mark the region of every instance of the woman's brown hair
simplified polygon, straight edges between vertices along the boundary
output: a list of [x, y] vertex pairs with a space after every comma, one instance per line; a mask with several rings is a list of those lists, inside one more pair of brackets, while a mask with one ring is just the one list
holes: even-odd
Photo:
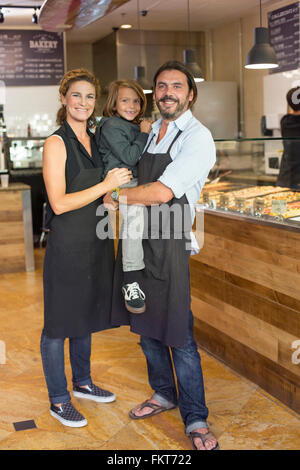
[[108, 96], [107, 100], [104, 106], [103, 112], [103, 116], [108, 117], [118, 116], [117, 110], [116, 110], [118, 94], [119, 88], [130, 88], [136, 92], [140, 100], [140, 112], [132, 122], [139, 124], [145, 112], [147, 103], [145, 95], [142, 88], [135, 80], [127, 79], [123, 79], [121, 80], [117, 80], [111, 83], [109, 87]]
[[[70, 87], [74, 82], [81, 81], [85, 81], [93, 85], [95, 89], [95, 95], [96, 101], [100, 95], [100, 85], [98, 80], [95, 75], [86, 69], [75, 69], [67, 72], [62, 79], [60, 83], [59, 89], [60, 99], [62, 94], [65, 97]], [[56, 120], [57, 124], [61, 126], [66, 117], [66, 109], [63, 104], [57, 112]], [[88, 125], [92, 127], [96, 125], [97, 101], [94, 109], [94, 110], [88, 121]]]

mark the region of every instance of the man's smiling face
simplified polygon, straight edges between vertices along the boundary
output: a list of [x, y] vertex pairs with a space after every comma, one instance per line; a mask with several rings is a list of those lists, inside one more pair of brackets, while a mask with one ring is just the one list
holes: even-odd
[[193, 91], [189, 89], [187, 78], [184, 73], [175, 69], [170, 70], [166, 70], [160, 73], [157, 77], [155, 91], [155, 100], [163, 119], [171, 121], [175, 120], [189, 108], [189, 104], [193, 97]]

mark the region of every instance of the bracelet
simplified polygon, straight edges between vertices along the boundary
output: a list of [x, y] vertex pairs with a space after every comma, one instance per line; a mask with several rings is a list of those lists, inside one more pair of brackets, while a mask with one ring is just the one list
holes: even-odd
[[111, 193], [111, 197], [114, 201], [118, 202], [119, 200], [119, 187], [118, 187], [114, 189], [113, 190]]

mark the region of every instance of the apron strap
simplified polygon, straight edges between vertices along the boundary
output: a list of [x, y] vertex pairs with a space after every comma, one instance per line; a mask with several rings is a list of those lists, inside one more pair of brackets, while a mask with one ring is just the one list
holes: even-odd
[[[169, 154], [172, 147], [175, 142], [182, 132], [182, 130], [179, 130], [171, 143], [166, 153], [168, 153]], [[153, 139], [155, 136], [155, 134], [154, 133], [152, 137], [149, 142], [149, 143], [145, 149], [143, 153], [143, 154], [147, 152]]]
[[80, 170], [84, 170], [85, 168], [82, 162], [82, 160], [80, 156], [79, 152], [76, 146], [73, 138], [68, 138], [65, 130], [64, 126], [62, 126], [62, 130], [64, 134], [71, 144], [73, 151], [80, 169]]
[[143, 154], [147, 152], [150, 145], [155, 135], [156, 134], [153, 134], [149, 142], [149, 143], [145, 149], [143, 153]]
[[73, 138], [70, 138], [71, 145], [77, 161], [79, 166], [80, 170], [84, 170], [85, 169], [82, 161], [78, 150], [76, 146]]
[[171, 143], [166, 153], [168, 153], [169, 154], [173, 145], [182, 132], [182, 130], [179, 130]]

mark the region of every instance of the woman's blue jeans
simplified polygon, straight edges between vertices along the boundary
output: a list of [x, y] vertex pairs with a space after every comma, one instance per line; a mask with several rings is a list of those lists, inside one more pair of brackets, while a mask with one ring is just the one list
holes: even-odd
[[[40, 347], [45, 378], [48, 390], [49, 398], [52, 404], [64, 403], [70, 401], [70, 395], [67, 389], [67, 382], [65, 374], [64, 345], [65, 338], [49, 338], [42, 332]], [[69, 344], [70, 360], [72, 371], [72, 378], [73, 384], [84, 385], [91, 385], [90, 368], [91, 344], [91, 334], [83, 337], [69, 338]]]
[[[143, 336], [141, 338], [141, 346], [147, 360], [148, 374], [150, 385], [155, 392], [153, 396], [163, 406], [178, 405], [185, 426], [186, 434], [200, 427], [207, 427], [206, 421], [208, 414], [208, 410], [205, 403], [205, 396], [201, 360], [193, 334], [193, 316], [190, 310], [189, 317], [189, 326], [187, 339], [184, 347], [169, 347], [163, 344], [158, 340]], [[172, 359], [177, 379], [178, 394], [176, 387], [173, 369]]]

